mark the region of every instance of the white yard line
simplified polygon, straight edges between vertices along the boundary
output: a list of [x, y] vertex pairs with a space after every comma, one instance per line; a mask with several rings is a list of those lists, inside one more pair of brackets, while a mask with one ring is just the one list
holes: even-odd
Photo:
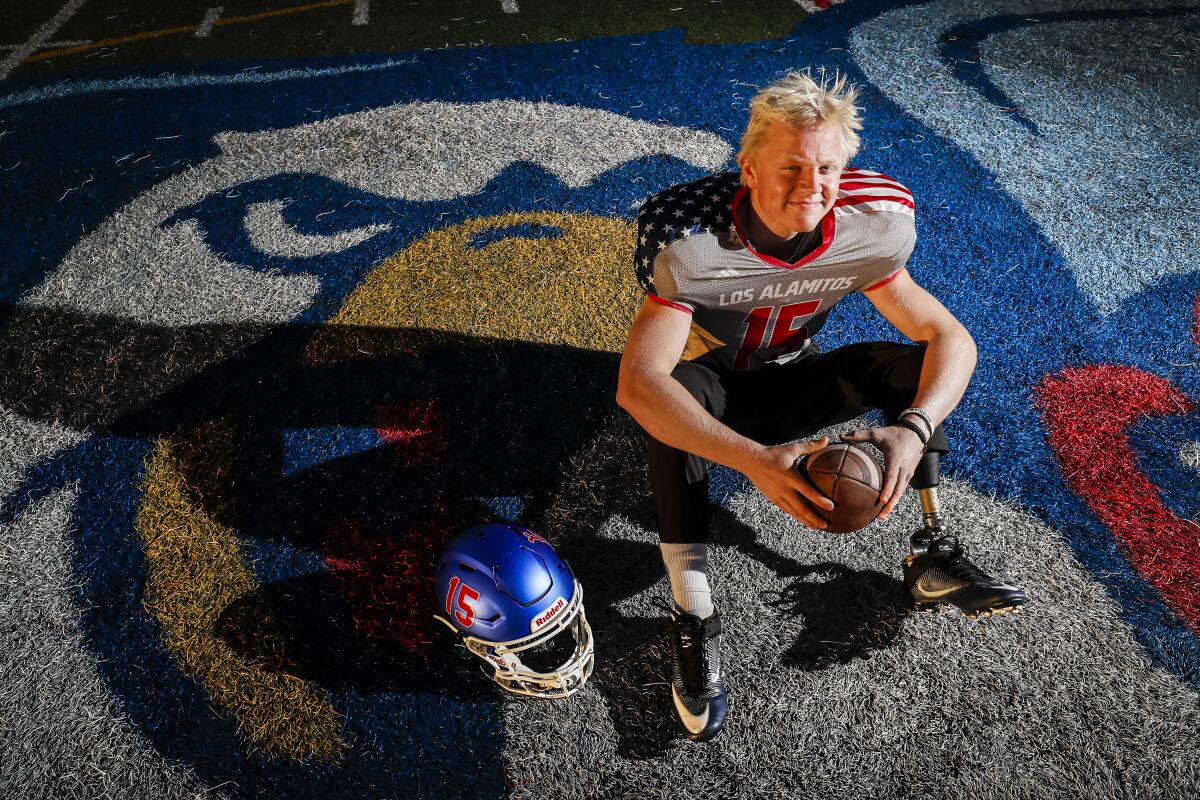
[[[91, 44], [93, 40], [67, 40], [63, 41], [46, 42], [37, 49], [54, 49], [68, 47], [73, 47]], [[10, 51], [18, 49], [24, 46], [19, 44], [12, 44], [10, 45], [0, 45], [0, 51]]]
[[30, 55], [44, 45], [84, 4], [87, 0], [69, 0], [58, 12], [58, 13], [40, 28], [22, 45], [14, 49], [0, 64], [0, 79], [4, 79]]
[[223, 14], [223, 7], [214, 7], [208, 9], [205, 13], [204, 17], [194, 33], [194, 36], [198, 38], [206, 38], [210, 36], [213, 27], [215, 23]]
[[390, 60], [375, 64], [356, 64], [340, 67], [317, 69], [293, 69], [272, 73], [258, 73], [244, 70], [235, 74], [201, 75], [172, 75], [152, 78], [138, 77], [104, 80], [66, 81], [26, 91], [0, 96], [0, 109], [26, 104], [79, 95], [113, 91], [153, 90], [186, 86], [208, 86], [258, 84], [340, 75], [370, 73], [395, 69], [416, 64], [416, 58], [404, 60]]
[[353, 8], [353, 15], [352, 24], [356, 26], [361, 26], [369, 24], [369, 0], [355, 0]]

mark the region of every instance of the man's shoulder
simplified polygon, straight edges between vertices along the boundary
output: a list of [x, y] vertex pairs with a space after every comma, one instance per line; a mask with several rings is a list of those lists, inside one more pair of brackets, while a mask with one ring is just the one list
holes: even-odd
[[733, 224], [731, 202], [739, 184], [739, 173], [731, 172], [712, 175], [669, 187], [648, 198], [639, 209], [637, 251], [635, 257], [639, 269], [649, 269], [658, 256], [677, 242], [694, 236], [713, 235], [728, 229]]
[[639, 208], [639, 222], [652, 217], [657, 218], [668, 217], [677, 221], [694, 217], [701, 211], [707, 212], [722, 205], [728, 206], [739, 185], [739, 172], [726, 172], [705, 176], [688, 182], [670, 186], [648, 197]]
[[911, 219], [914, 215], [915, 202], [912, 192], [899, 181], [884, 173], [865, 169], [848, 167], [842, 172], [837, 198], [834, 205], [834, 213], [840, 217], [851, 217], [861, 214], [883, 212]]

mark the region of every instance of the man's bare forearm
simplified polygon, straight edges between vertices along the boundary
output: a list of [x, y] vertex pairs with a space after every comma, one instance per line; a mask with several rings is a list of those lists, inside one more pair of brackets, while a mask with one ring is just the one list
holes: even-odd
[[927, 346], [917, 392], [913, 405], [922, 409], [929, 415], [934, 425], [938, 425], [951, 413], [961, 400], [976, 365], [977, 353], [975, 343], [965, 328], [960, 328], [931, 339]]

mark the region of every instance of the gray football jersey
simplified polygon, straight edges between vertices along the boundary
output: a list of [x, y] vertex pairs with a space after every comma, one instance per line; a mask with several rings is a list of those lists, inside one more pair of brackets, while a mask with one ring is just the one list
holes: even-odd
[[737, 208], [749, 199], [748, 189], [739, 185], [739, 173], [723, 173], [669, 188], [648, 199], [639, 210], [635, 267], [640, 283], [652, 300], [692, 313], [692, 327], [683, 358], [719, 368], [745, 370], [793, 360], [821, 327], [830, 309], [850, 292], [871, 290], [886, 283], [904, 267], [915, 245], [914, 205], [911, 193], [902, 184], [878, 172], [849, 168], [842, 173], [836, 204], [821, 222], [821, 243], [793, 265], [760, 253], [749, 246], [737, 220]]

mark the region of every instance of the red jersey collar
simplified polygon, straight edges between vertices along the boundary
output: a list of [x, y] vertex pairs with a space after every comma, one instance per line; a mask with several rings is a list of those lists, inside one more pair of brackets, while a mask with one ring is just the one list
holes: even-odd
[[738, 216], [738, 207], [747, 197], [749, 191], [747, 186], [741, 186], [735, 191], [731, 205], [731, 211], [736, 232], [740, 241], [751, 253], [764, 262], [770, 265], [786, 269], [794, 269], [805, 265], [816, 259], [826, 251], [832, 243], [835, 231], [835, 216], [833, 208], [824, 216], [821, 223], [822, 243], [796, 263], [790, 263], [759, 252], [753, 247], [741, 226]]

